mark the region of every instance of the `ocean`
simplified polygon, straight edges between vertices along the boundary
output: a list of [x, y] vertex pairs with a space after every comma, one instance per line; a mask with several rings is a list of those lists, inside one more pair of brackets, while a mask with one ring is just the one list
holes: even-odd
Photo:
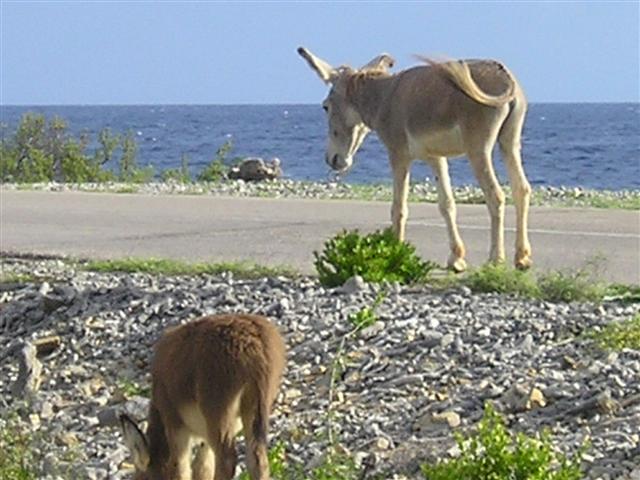
[[[328, 166], [323, 162], [327, 128], [325, 114], [319, 105], [203, 105], [77, 106], [1, 106], [2, 137], [6, 138], [14, 131], [22, 115], [27, 112], [41, 113], [48, 117], [56, 115], [66, 120], [72, 134], [87, 133], [94, 140], [101, 129], [108, 127], [115, 133], [134, 132], [138, 146], [138, 164], [164, 169], [180, 166], [182, 155], [187, 155], [190, 168], [196, 173], [214, 157], [217, 149], [228, 139], [234, 144], [230, 157], [258, 156], [267, 159], [279, 157], [286, 179], [323, 181], [329, 178]], [[528, 178], [533, 186], [561, 186], [616, 190], [625, 189], [640, 189], [640, 103], [600, 104], [555, 104], [533, 103], [529, 107], [523, 138], [523, 160]], [[372, 132], [356, 155], [354, 168], [342, 178], [345, 182], [364, 184], [390, 182], [390, 169], [384, 147]], [[463, 159], [453, 159], [450, 163], [452, 183], [459, 186], [476, 183], [468, 163]], [[423, 181], [431, 176], [430, 168], [421, 162], [414, 162], [411, 181]], [[503, 183], [508, 179], [498, 154], [494, 152], [496, 171]]]

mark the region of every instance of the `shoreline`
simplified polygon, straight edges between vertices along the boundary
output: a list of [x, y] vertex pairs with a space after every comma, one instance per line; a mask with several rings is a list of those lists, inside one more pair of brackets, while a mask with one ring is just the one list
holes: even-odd
[[[281, 179], [261, 182], [246, 182], [242, 180], [224, 180], [217, 182], [193, 182], [189, 183], [171, 182], [128, 183], [116, 182], [86, 183], [63, 183], [51, 182], [27, 184], [5, 183], [0, 184], [0, 190], [16, 190], [60, 192], [128, 193], [154, 195], [202, 195], [243, 197], [378, 201], [390, 202], [392, 198], [392, 188], [390, 184], [351, 184], [340, 182], [318, 182]], [[629, 189], [621, 190], [601, 190], [559, 186], [532, 187], [531, 206], [583, 207], [640, 210], [640, 190]], [[415, 203], [437, 203], [437, 185], [430, 182], [411, 183], [408, 202]], [[482, 190], [478, 186], [467, 185], [454, 187], [454, 196], [458, 204], [484, 204]], [[507, 204], [512, 204], [511, 188], [503, 185]]]

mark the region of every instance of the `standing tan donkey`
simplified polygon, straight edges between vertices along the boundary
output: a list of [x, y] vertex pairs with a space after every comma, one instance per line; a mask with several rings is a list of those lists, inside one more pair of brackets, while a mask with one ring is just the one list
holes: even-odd
[[413, 160], [420, 159], [429, 163], [437, 180], [440, 211], [447, 226], [451, 251], [447, 265], [456, 272], [466, 269], [465, 250], [456, 222], [456, 208], [450, 182], [447, 158], [467, 155], [485, 197], [491, 219], [490, 261], [504, 262], [504, 194], [495, 175], [491, 157], [494, 145], [498, 140], [512, 187], [517, 219], [515, 266], [524, 270], [531, 265], [531, 250], [527, 230], [529, 201], [531, 189], [523, 171], [521, 157], [521, 136], [527, 105], [523, 91], [513, 75], [501, 63], [491, 60], [477, 60], [436, 63], [426, 59], [428, 64], [392, 74], [388, 71], [395, 62], [389, 55], [382, 54], [358, 70], [345, 66], [335, 68], [302, 47], [297, 51], [326, 84], [331, 84], [331, 89], [323, 104], [328, 116], [329, 132], [325, 161], [336, 171], [347, 171], [352, 165], [354, 155], [370, 130], [374, 130], [388, 150], [393, 176], [393, 200], [391, 213], [393, 228], [399, 239], [404, 240], [408, 210], [407, 206], [410, 166]]
[[[167, 331], [157, 343], [152, 364], [152, 394], [146, 436], [126, 414], [120, 417], [125, 441], [131, 451], [136, 470], [136, 479], [163, 480], [232, 480], [236, 465], [235, 436], [240, 430], [244, 430], [247, 446], [247, 466], [252, 480], [268, 480], [267, 439], [269, 414], [278, 391], [285, 362], [285, 345], [276, 328], [266, 318], [255, 315], [221, 315], [202, 318]], [[192, 466], [192, 438], [204, 439], [205, 444], [198, 452]]]

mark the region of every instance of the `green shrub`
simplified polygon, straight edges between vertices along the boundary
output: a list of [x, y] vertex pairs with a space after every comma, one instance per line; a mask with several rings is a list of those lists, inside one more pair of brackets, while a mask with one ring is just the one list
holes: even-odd
[[226, 159], [233, 146], [232, 141], [226, 141], [216, 152], [215, 156], [209, 164], [201, 171], [197, 177], [197, 181], [212, 182], [217, 182], [225, 178], [227, 174], [228, 168], [226, 164]]
[[368, 282], [396, 281], [405, 284], [424, 280], [434, 267], [434, 263], [422, 261], [415, 252], [415, 247], [405, 242], [399, 242], [391, 229], [377, 231], [363, 236], [359, 234], [357, 230], [343, 232], [325, 242], [323, 253], [314, 252], [315, 260], [314, 264], [318, 273], [320, 282], [326, 286], [333, 287], [341, 285], [352, 276], [359, 275]]
[[132, 133], [124, 137], [113, 135], [107, 128], [98, 134], [99, 146], [91, 157], [86, 151], [89, 140], [85, 134], [75, 138], [70, 135], [65, 121], [57, 117], [48, 120], [41, 114], [26, 113], [21, 119], [15, 134], [7, 139], [3, 139], [0, 145], [0, 182], [32, 183], [54, 181], [71, 183], [111, 181], [116, 177], [103, 166], [112, 160], [115, 149], [121, 147], [120, 169], [118, 178], [124, 181], [139, 182], [150, 180], [153, 176], [153, 168], [139, 169], [134, 162], [138, 147]]
[[137, 153], [138, 147], [133, 132], [130, 131], [121, 138], [121, 157], [119, 163], [119, 172], [118, 176], [120, 181], [127, 183], [146, 183], [152, 180], [155, 174], [155, 170], [152, 166], [140, 167], [137, 164]]
[[461, 451], [460, 456], [454, 459], [440, 462], [434, 466], [424, 465], [422, 470], [426, 480], [496, 480], [501, 479], [538, 480], [578, 480], [582, 479], [581, 466], [582, 449], [571, 459], [555, 451], [548, 435], [544, 434], [532, 438], [523, 434], [513, 435], [507, 430], [502, 419], [488, 403], [483, 416], [475, 433], [468, 440], [457, 434], [456, 440]]

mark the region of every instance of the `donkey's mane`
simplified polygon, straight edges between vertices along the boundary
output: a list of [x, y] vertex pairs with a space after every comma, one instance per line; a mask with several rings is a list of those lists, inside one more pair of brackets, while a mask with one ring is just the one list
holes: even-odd
[[361, 87], [367, 80], [383, 77], [388, 77], [393, 75], [383, 68], [376, 68], [372, 69], [369, 69], [357, 71], [351, 74], [347, 80], [347, 90], [346, 88], [347, 97], [351, 97], [359, 91]]

